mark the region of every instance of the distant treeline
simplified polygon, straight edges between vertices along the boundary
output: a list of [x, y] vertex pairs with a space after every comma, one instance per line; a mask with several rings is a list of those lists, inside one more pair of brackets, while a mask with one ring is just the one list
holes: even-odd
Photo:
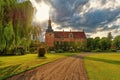
[[31, 3], [29, 2], [31, 1], [26, 1], [21, 3], [17, 2], [19, 0], [0, 0], [0, 54], [7, 54], [15, 52], [15, 50], [19, 48], [23, 50], [27, 50], [29, 46], [31, 43], [31, 32], [32, 24], [31, 26], [33, 14], [34, 10]]
[[109, 35], [106, 37], [104, 37], [100, 39], [99, 37], [93, 38], [88, 38], [87, 40], [87, 44], [86, 49], [87, 51], [98, 52], [106, 51], [109, 52], [115, 52], [116, 50], [120, 50], [120, 35], [119, 35], [114, 38], [112, 36], [111, 32], [107, 34]]

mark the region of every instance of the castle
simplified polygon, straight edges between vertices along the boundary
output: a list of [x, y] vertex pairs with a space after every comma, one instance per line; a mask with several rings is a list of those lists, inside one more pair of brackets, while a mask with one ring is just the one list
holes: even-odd
[[[66, 49], [71, 47], [71, 44], [72, 46], [73, 48], [75, 45], [77, 46], [75, 47], [78, 47], [79, 49], [80, 45], [83, 46], [80, 44], [84, 44], [82, 43], [86, 42], [86, 36], [84, 30], [82, 31], [70, 31], [72, 30], [68, 31], [63, 31], [65, 30], [61, 31], [54, 31], [52, 28], [51, 24], [51, 20], [49, 17], [48, 23], [48, 27], [45, 34], [45, 42], [47, 45], [48, 46], [51, 48], [65, 48], [63, 49], [67, 48]], [[73, 47], [73, 45], [72, 44], [75, 44]]]

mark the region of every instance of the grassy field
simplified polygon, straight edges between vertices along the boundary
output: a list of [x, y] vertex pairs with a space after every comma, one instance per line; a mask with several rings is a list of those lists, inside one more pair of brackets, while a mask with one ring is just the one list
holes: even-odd
[[85, 58], [85, 65], [87, 72], [89, 80], [120, 80], [120, 53], [111, 53], [107, 54], [109, 53], [104, 54], [102, 53], [98, 53], [100, 54], [95, 54], [89, 55], [89, 56]]
[[69, 56], [76, 54], [74, 53], [61, 53], [59, 54], [46, 54], [46, 57], [42, 58], [40, 58], [36, 55], [38, 54], [29, 54], [21, 56], [0, 56], [0, 80], [2, 80], [10, 76], [20, 73], [33, 68], [47, 63], [50, 62], [51, 62], [57, 59], [63, 58]]

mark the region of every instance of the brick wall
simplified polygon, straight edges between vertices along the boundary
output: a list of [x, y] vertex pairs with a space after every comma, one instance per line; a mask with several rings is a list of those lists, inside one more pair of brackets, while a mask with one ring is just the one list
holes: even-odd
[[50, 47], [54, 47], [54, 33], [52, 32], [46, 32], [45, 36], [45, 40], [46, 44]]

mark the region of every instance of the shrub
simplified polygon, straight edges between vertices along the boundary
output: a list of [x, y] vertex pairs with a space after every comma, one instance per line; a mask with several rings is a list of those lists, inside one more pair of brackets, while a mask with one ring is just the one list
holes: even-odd
[[92, 52], [102, 52], [102, 50], [100, 49], [95, 49], [97, 50], [92, 50]]
[[46, 52], [45, 48], [39, 48], [38, 51], [38, 56], [40, 57], [44, 57]]
[[85, 49], [82, 51], [87, 52], [91, 52], [91, 50], [89, 49]]
[[25, 53], [25, 49], [23, 47], [19, 46], [13, 50], [12, 49], [12, 53], [13, 53], [17, 55], [24, 55]]
[[64, 51], [61, 49], [59, 49], [55, 52], [59, 53], [63, 53]]
[[74, 50], [73, 48], [68, 51], [73, 53], [74, 51], [75, 53], [75, 48]]
[[109, 52], [116, 52], [118, 50], [114, 49], [110, 49]]
[[32, 53], [36, 52], [37, 49], [35, 47], [31, 47], [30, 50], [31, 54]]

